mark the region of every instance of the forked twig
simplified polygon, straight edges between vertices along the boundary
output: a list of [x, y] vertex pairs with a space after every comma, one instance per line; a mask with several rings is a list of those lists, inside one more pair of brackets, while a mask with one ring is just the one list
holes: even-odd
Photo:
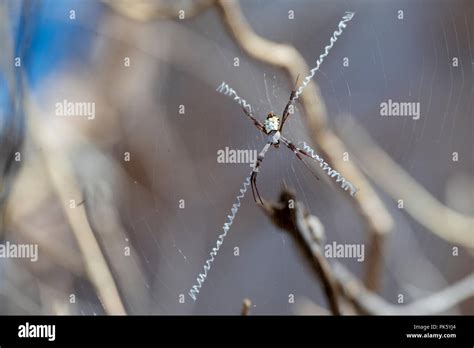
[[[270, 203], [266, 202], [263, 208], [265, 212], [276, 226], [289, 232], [299, 241], [298, 245], [302, 246], [306, 260], [312, 263], [317, 274], [323, 282], [328, 300], [332, 303], [342, 298], [351, 302], [360, 314], [379, 315], [429, 315], [442, 313], [463, 301], [474, 296], [474, 274], [469, 275], [462, 280], [438, 292], [424, 298], [405, 305], [398, 305], [390, 303], [367, 288], [339, 262], [334, 262], [332, 267], [321, 252], [321, 244], [324, 237], [322, 232], [323, 228], [313, 221], [320, 221], [306, 211], [302, 204], [296, 200], [293, 194], [283, 190], [278, 203]], [[289, 208], [288, 203], [290, 199], [294, 205], [293, 209]], [[333, 313], [335, 308], [331, 308]]]
[[266, 214], [272, 221], [278, 227], [285, 230], [291, 234], [302, 248], [303, 254], [310, 263], [321, 281], [332, 312], [335, 316], [342, 314], [339, 304], [339, 292], [328, 262], [325, 258], [321, 249], [321, 245], [324, 235], [322, 226], [317, 218], [309, 214], [300, 202], [296, 201], [295, 197], [291, 192], [283, 191], [280, 196], [279, 203], [264, 202], [263, 209]]

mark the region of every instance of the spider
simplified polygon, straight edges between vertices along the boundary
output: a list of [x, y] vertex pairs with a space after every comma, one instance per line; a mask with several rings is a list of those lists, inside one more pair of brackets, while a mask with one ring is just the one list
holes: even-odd
[[[210, 256], [206, 261], [204, 267], [204, 271], [200, 273], [196, 279], [197, 283], [190, 289], [189, 294], [195, 302], [213, 262], [231, 227], [238, 211], [241, 205], [241, 201], [245, 196], [248, 186], [251, 184], [254, 201], [258, 204], [263, 205], [263, 201], [258, 191], [256, 180], [259, 169], [267, 152], [271, 147], [278, 148], [281, 142], [287, 147], [309, 168], [311, 173], [319, 180], [305, 161], [304, 156], [308, 157], [319, 163], [319, 165], [324, 173], [340, 185], [343, 190], [350, 190], [351, 197], [355, 195], [358, 189], [347, 180], [338, 172], [330, 167], [330, 165], [309, 146], [303, 141], [303, 149], [299, 148], [281, 134], [284, 124], [290, 114], [290, 108], [294, 102], [299, 96], [318, 70], [321, 64], [341, 34], [346, 25], [354, 16], [354, 12], [347, 12], [338, 24], [338, 28], [333, 34], [329, 43], [325, 48], [324, 52], [319, 57], [314, 68], [310, 69], [310, 74], [304, 78], [301, 86], [296, 90], [298, 78], [292, 91], [288, 102], [285, 107], [281, 118], [272, 112], [268, 114], [266, 119], [263, 123], [256, 119], [252, 112], [251, 106], [243, 99], [238, 96], [237, 93], [224, 82], [218, 87], [216, 91], [232, 97], [236, 101], [243, 107], [244, 112], [258, 130], [264, 133], [267, 137], [267, 142], [259, 154], [250, 175], [246, 178], [232, 207], [231, 212], [227, 217], [227, 220], [222, 227], [223, 233], [219, 235], [216, 245], [209, 254]], [[259, 200], [257, 203], [257, 196]]]
[[243, 110], [247, 117], [251, 119], [255, 127], [267, 136], [267, 141], [265, 145], [258, 155], [250, 179], [253, 197], [256, 203], [263, 205], [263, 201], [259, 192], [256, 181], [258, 172], [266, 154], [271, 147], [279, 148], [280, 143], [282, 143], [295, 154], [298, 159], [302, 161], [304, 165], [308, 168], [315, 177], [319, 180], [318, 176], [314, 174], [309, 165], [305, 161], [303, 155], [313, 159], [311, 155], [304, 150], [299, 148], [281, 134], [284, 125], [290, 114], [290, 108], [295, 100], [296, 92], [296, 88], [299, 76], [298, 76], [287, 103], [283, 111], [281, 118], [273, 112], [269, 112], [263, 124], [254, 116], [250, 107], [247, 109], [244, 102]]

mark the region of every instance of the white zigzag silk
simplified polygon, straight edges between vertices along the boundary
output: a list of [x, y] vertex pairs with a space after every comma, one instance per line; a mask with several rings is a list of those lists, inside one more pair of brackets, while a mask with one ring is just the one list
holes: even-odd
[[340, 36], [346, 27], [346, 23], [350, 21], [354, 17], [354, 12], [346, 12], [342, 19], [338, 25], [338, 29], [335, 31], [330, 39], [330, 44], [325, 47], [324, 53], [321, 54], [318, 59], [315, 67], [310, 70], [310, 75], [306, 76], [301, 85], [298, 89], [295, 95], [295, 100], [298, 99], [303, 90], [310, 81], [314, 76], [317, 70], [319, 70], [320, 66], [329, 53], [334, 44], [337, 40], [338, 36]]
[[[227, 222], [222, 226], [223, 233], [219, 235], [215, 246], [210, 253], [210, 258], [204, 263], [204, 271], [198, 275], [196, 279], [197, 283], [190, 289], [188, 293], [191, 298], [195, 301], [205, 281], [217, 254], [232, 225], [241, 205], [241, 199], [244, 198], [250, 184], [251, 173], [244, 181], [240, 189], [240, 194], [236, 196], [236, 200], [231, 209], [231, 214], [227, 216]], [[325, 47], [325, 51], [319, 57], [314, 68], [310, 70], [310, 75], [306, 76], [296, 93], [295, 98], [296, 100], [303, 91], [303, 90], [319, 69], [325, 57], [326, 57], [348, 22], [353, 18], [354, 12], [347, 12], [338, 25], [338, 30], [335, 31], [330, 39], [330, 44]], [[310, 147], [306, 143], [302, 143], [305, 151], [314, 159], [319, 162], [321, 167], [331, 178], [335, 178], [337, 183], [341, 183], [341, 186], [345, 191], [350, 190], [350, 194], [354, 196], [358, 190], [347, 180], [341, 174], [334, 170]], [[223, 81], [216, 91], [230, 97], [250, 113], [252, 113], [252, 107], [244, 99], [237, 95], [236, 91]]]
[[250, 105], [242, 98], [238, 96], [234, 89], [232, 89], [229, 85], [224, 82], [222, 82], [222, 83], [216, 90], [217, 92], [222, 93], [227, 96], [233, 97], [234, 101], [235, 101], [244, 108], [250, 113], [252, 113], [252, 109]]
[[302, 142], [303, 150], [307, 153], [314, 159], [319, 162], [320, 166], [325, 173], [330, 177], [334, 179], [338, 183], [340, 183], [340, 185], [345, 191], [349, 190], [351, 195], [351, 196], [355, 196], [358, 190], [355, 186], [341, 175], [341, 174], [330, 167], [327, 162], [325, 162], [323, 158], [316, 153], [310, 146], [305, 143], [307, 142]]
[[231, 209], [231, 214], [227, 216], [227, 222], [222, 226], [223, 232], [218, 238], [215, 246], [210, 253], [210, 257], [205, 263], [204, 267], [204, 271], [198, 275], [197, 279], [197, 283], [192, 287], [188, 293], [191, 298], [195, 301], [200, 290], [205, 280], [213, 262], [215, 257], [224, 241], [231, 227], [241, 205], [241, 199], [244, 198], [250, 184], [251, 172], [250, 174], [243, 183], [240, 189], [240, 194], [236, 196], [236, 200]]

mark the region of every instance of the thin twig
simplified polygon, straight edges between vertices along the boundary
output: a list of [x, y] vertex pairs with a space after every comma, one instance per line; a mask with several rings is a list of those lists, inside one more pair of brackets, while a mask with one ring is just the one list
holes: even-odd
[[[332, 268], [321, 252], [321, 244], [324, 235], [318, 219], [306, 211], [302, 204], [296, 200], [293, 194], [283, 191], [281, 195], [279, 203], [271, 203], [265, 202], [263, 209], [275, 225], [290, 232], [293, 236], [297, 238], [304, 250], [306, 259], [314, 264], [314, 269], [325, 285], [326, 294], [331, 303], [335, 300], [343, 298], [352, 303], [359, 313], [374, 315], [430, 315], [444, 312], [463, 301], [474, 296], [474, 273], [468, 276], [462, 280], [447, 288], [422, 299], [405, 305], [396, 305], [388, 302], [367, 288], [339, 262], [334, 262]], [[289, 199], [294, 203], [294, 210], [288, 207]]]
[[28, 113], [29, 130], [34, 141], [45, 151], [44, 160], [51, 182], [62, 204], [63, 211], [77, 242], [82, 255], [86, 271], [98, 294], [100, 300], [104, 305], [105, 311], [109, 314], [127, 314], [113, 276], [98, 242], [90, 225], [83, 205], [70, 209], [67, 205], [71, 197], [82, 198], [82, 189], [78, 186], [72, 166], [63, 144], [55, 144], [51, 133], [56, 131], [48, 128], [39, 119], [41, 113], [31, 102], [28, 106]]
[[250, 311], [252, 304], [251, 300], [247, 298], [246, 297], [243, 301], [242, 305], [241, 314], [243, 316], [248, 316], [250, 313]]
[[[289, 232], [296, 240], [301, 247], [306, 260], [312, 260], [315, 262], [310, 262], [321, 281], [333, 315], [341, 315], [338, 299], [339, 295], [335, 280], [332, 275], [329, 263], [324, 257], [320, 245], [324, 233], [318, 219], [308, 214], [300, 202], [297, 202], [293, 194], [284, 190], [281, 195], [278, 203], [274, 203], [264, 202], [263, 210], [277, 226]], [[294, 207], [290, 207], [290, 202], [294, 203]]]
[[[356, 196], [351, 201], [355, 202], [359, 212], [366, 223], [371, 241], [373, 251], [369, 256], [367, 264], [367, 284], [369, 288], [376, 289], [380, 281], [380, 271], [382, 260], [381, 254], [384, 240], [386, 235], [391, 229], [393, 225], [393, 220], [367, 179], [352, 161], [344, 162], [342, 156], [346, 148], [343, 143], [327, 126], [326, 109], [318, 88], [314, 81], [310, 81], [301, 95], [301, 101], [304, 107], [307, 121], [313, 143], [318, 145], [322, 156], [327, 159], [330, 165], [352, 181], [360, 190]], [[236, 1], [218, 0], [216, 4], [231, 35], [249, 56], [268, 64], [285, 69], [292, 81], [296, 80], [298, 74], [308, 72], [309, 68], [302, 56], [293, 46], [275, 43], [258, 36], [245, 20]]]
[[388, 302], [379, 296], [366, 289], [363, 284], [343, 266], [339, 263], [335, 263], [333, 268], [334, 274], [341, 289], [342, 293], [358, 310], [361, 314], [378, 315], [432, 315], [444, 312], [457, 305], [465, 300], [474, 296], [474, 274], [469, 275], [462, 280], [442, 290], [424, 298], [405, 305], [396, 305]]

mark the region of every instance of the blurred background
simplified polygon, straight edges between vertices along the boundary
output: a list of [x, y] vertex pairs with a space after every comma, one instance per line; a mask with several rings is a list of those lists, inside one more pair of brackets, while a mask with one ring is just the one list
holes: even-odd
[[[269, 40], [294, 46], [310, 66], [314, 66], [345, 11], [357, 12], [315, 76], [327, 117], [327, 127], [337, 134], [349, 156], [380, 200], [376, 202], [391, 218], [381, 252], [379, 284], [370, 290], [396, 306], [402, 293], [405, 305], [447, 288], [473, 273], [474, 155], [473, 131], [474, 3], [470, 1], [308, 1], [182, 1], [0, 0], [0, 211], [0, 243], [35, 244], [39, 249], [37, 263], [26, 259], [0, 258], [0, 314], [239, 314], [244, 297], [252, 301], [251, 314], [324, 314], [327, 303], [319, 280], [304, 261], [293, 238], [272, 223], [248, 194], [195, 303], [187, 294], [212, 249], [249, 168], [249, 164], [217, 163], [217, 152], [226, 148], [260, 150], [265, 140], [231, 99], [215, 91], [224, 80], [251, 104], [261, 121], [270, 110], [281, 114], [294, 83], [282, 68], [251, 58], [228, 29], [225, 6], [238, 6], [255, 33]], [[282, 188], [288, 188], [324, 226], [327, 242], [364, 244], [369, 251], [371, 240], [367, 224], [350, 195], [326, 180], [316, 181], [310, 171], [284, 147], [267, 154], [258, 177], [259, 192], [268, 200], [276, 200]], [[299, 101], [283, 132], [289, 139], [319, 144], [308, 129], [304, 107]], [[420, 103], [420, 119], [380, 116], [380, 104], [388, 100]], [[95, 103], [95, 118], [56, 116], [56, 104], [65, 100]], [[368, 260], [340, 259], [363, 284]], [[471, 295], [442, 313], [474, 315], [474, 302]]]

